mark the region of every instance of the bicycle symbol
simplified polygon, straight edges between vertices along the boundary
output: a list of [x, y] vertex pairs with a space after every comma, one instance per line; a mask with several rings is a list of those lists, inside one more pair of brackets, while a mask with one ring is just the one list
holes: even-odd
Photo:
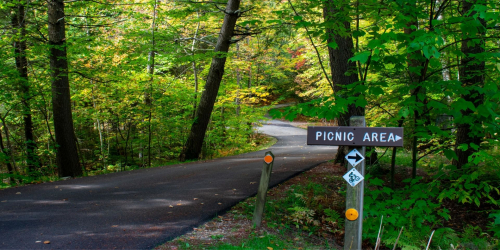
[[360, 180], [360, 177], [358, 176], [353, 172], [352, 171], [349, 175], [349, 182], [353, 185]]

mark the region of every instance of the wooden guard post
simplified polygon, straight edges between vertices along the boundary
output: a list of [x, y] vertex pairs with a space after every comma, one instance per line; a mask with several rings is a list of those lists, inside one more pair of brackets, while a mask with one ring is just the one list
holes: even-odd
[[[358, 214], [355, 220], [350, 220], [348, 216], [345, 221], [345, 227], [344, 250], [362, 250], [362, 233], [363, 211], [364, 182], [364, 179], [354, 187], [351, 187], [351, 185], [347, 184], [346, 197], [346, 211], [350, 209], [354, 209]], [[357, 127], [366, 127], [365, 116], [354, 116], [350, 118], [350, 126]], [[355, 167], [358, 172], [363, 176], [365, 176], [365, 162], [364, 160]], [[362, 147], [349, 147], [349, 151], [355, 148], [365, 157], [366, 151], [366, 147], [364, 146]], [[347, 171], [351, 170], [354, 167], [348, 163], [348, 167]]]
[[263, 168], [260, 181], [257, 195], [255, 208], [253, 216], [253, 223], [256, 227], [260, 227], [265, 206], [268, 187], [274, 160], [274, 156], [271, 151], [265, 153]]

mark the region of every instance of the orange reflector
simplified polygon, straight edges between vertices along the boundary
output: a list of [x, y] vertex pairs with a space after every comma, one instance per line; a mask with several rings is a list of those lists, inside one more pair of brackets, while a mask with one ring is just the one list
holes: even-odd
[[345, 214], [347, 219], [351, 221], [353, 221], [357, 219], [359, 215], [357, 210], [350, 208], [352, 209], [348, 209]]
[[269, 164], [273, 161], [273, 157], [271, 155], [267, 155], [264, 157], [264, 161], [268, 164]]

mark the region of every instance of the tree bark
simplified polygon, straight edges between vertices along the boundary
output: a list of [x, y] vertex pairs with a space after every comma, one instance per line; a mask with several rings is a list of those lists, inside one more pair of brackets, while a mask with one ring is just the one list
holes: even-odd
[[[192, 61], [192, 65], [194, 81], [194, 90], [193, 107], [193, 111], [192, 118], [194, 119], [196, 115], [197, 103], [197, 99], [198, 85], [199, 87], [198, 80], [198, 73], [196, 61], [195, 54], [196, 39], [198, 34], [201, 22], [199, 20], [197, 26], [194, 36], [194, 40], [193, 38], [191, 49]], [[200, 17], [199, 12], [197, 12], [197, 17], [199, 18]]]
[[[419, 58], [420, 52], [415, 50], [414, 52], [407, 54], [407, 62], [410, 90], [410, 94], [414, 97], [417, 104], [413, 112], [414, 116], [413, 118], [414, 128], [412, 140], [412, 178], [416, 178], [416, 172], [418, 157], [418, 150], [417, 146], [418, 142], [417, 129], [420, 118], [422, 112], [419, 107], [418, 103], [423, 103], [423, 100], [420, 100], [419, 96], [423, 93], [425, 94], [425, 90], [419, 85], [420, 81], [420, 77], [418, 73], [417, 73], [420, 69], [421, 64], [418, 58]], [[407, 15], [410, 19], [405, 28], [404, 29], [404, 34], [408, 36], [408, 39], [413, 39], [412, 35], [417, 29], [418, 21], [415, 15], [416, 14], [408, 13], [416, 8], [416, 2], [408, 2], [406, 7], [408, 12]]]
[[49, 59], [50, 63], [52, 83], [52, 102], [53, 108], [55, 133], [57, 145], [56, 158], [60, 177], [69, 176], [73, 177], [82, 175], [82, 170], [79, 163], [73, 124], [71, 109], [71, 100], [68, 73], [68, 66], [66, 48], [64, 2], [61, 0], [48, 0], [48, 26], [50, 53]]
[[145, 101], [146, 105], [149, 109], [148, 110], [148, 166], [151, 167], [151, 152], [152, 130], [151, 122], [152, 118], [152, 102], [151, 98], [153, 87], [154, 79], [155, 57], [155, 38], [156, 18], [156, 14], [157, 4], [156, 0], [155, 1], [153, 11], [153, 19], [151, 28], [152, 38], [151, 45], [152, 43], [152, 48], [150, 52], [149, 51], [147, 71], [150, 76], [149, 86], [149, 90], [145, 91]]
[[184, 149], [180, 157], [181, 160], [187, 160], [198, 159], [201, 152], [202, 147], [206, 131], [214, 105], [222, 78], [224, 73], [224, 69], [228, 50], [229, 50], [237, 19], [239, 18], [240, 14], [239, 10], [240, 0], [228, 0], [225, 11], [225, 15], [222, 27], [214, 51], [217, 55], [213, 57], [204, 90], [202, 94], [190, 132]]
[[[4, 152], [7, 152], [10, 159], [11, 166], [12, 168], [12, 172], [15, 172], [17, 168], [17, 172], [19, 172], [19, 170], [16, 166], [16, 164], [14, 156], [13, 147], [10, 140], [10, 133], [5, 120], [5, 117], [0, 117], [0, 119], [2, 123], [4, 132], [6, 137], [7, 147], [8, 149]], [[11, 169], [8, 169], [9, 172], [11, 172]], [[1, 130], [0, 132], [1, 134]]]
[[[354, 46], [351, 33], [350, 20], [346, 14], [346, 20], [338, 20], [338, 13], [343, 11], [343, 6], [337, 6], [335, 0], [326, 0], [324, 4], [323, 13], [326, 23], [337, 22], [344, 27], [347, 34], [342, 34], [334, 30], [331, 26], [326, 29], [327, 37], [327, 41], [329, 44], [333, 42], [337, 44], [337, 48], [328, 47], [329, 56], [333, 87], [335, 98], [347, 98], [345, 86], [359, 81], [357, 71], [357, 67], [355, 62], [349, 61], [350, 58], [354, 56]], [[349, 126], [349, 121], [351, 116], [360, 116], [364, 115], [364, 107], [358, 107], [354, 104], [347, 105], [347, 110], [338, 117], [338, 126]], [[335, 158], [335, 162], [343, 163], [347, 148], [347, 147], [341, 145]]]
[[21, 101], [23, 113], [24, 129], [28, 172], [32, 175], [36, 170], [36, 168], [41, 166], [40, 160], [36, 152], [37, 146], [34, 138], [32, 117], [30, 103], [30, 88], [28, 78], [28, 62], [26, 54], [27, 46], [25, 36], [26, 38], [26, 22], [25, 7], [23, 3], [18, 3], [14, 9], [12, 16], [12, 26], [14, 33], [15, 31], [13, 44], [15, 55], [15, 62], [18, 73], [18, 84], [20, 91]]
[[[239, 116], [241, 107], [240, 106], [240, 100], [239, 95], [240, 97], [241, 83], [241, 76], [239, 66], [236, 66], [236, 76], [237, 84], [238, 88], [236, 94], [235, 102], [237, 106], [236, 109], [236, 116]], [[239, 59], [239, 44], [236, 44], [236, 57], [238, 61]]]
[[9, 182], [12, 183], [15, 181], [13, 177], [14, 171], [14, 169], [11, 163], [11, 159], [9, 150], [6, 148], [4, 146], [2, 134], [1, 130], [0, 133], [0, 148], [1, 152], [5, 155], [5, 163], [7, 167], [7, 170], [10, 175], [8, 179], [9, 179]]
[[[478, 28], [478, 34], [463, 34], [464, 43], [462, 41], [461, 50], [464, 55], [461, 60], [461, 66], [459, 69], [460, 79], [463, 87], [469, 92], [460, 96], [466, 101], [471, 102], [476, 108], [484, 102], [484, 95], [477, 90], [484, 86], [484, 80], [485, 62], [474, 58], [474, 55], [485, 52], [484, 45], [484, 41], [482, 38], [485, 34], [485, 29], [486, 23], [484, 19], [477, 17], [482, 26]], [[480, 118], [471, 109], [467, 108], [466, 110], [461, 110], [462, 117], [456, 120], [457, 128], [456, 137], [455, 152], [458, 158], [454, 160], [452, 164], [460, 168], [469, 162], [469, 157], [479, 150], [470, 146], [471, 142], [479, 146], [484, 135], [482, 133], [482, 123]], [[463, 15], [467, 15], [468, 13], [478, 1], [476, 0], [462, 0], [462, 11]], [[463, 150], [458, 147], [463, 144], [467, 144], [467, 150]], [[467, 16], [472, 19], [476, 12], [474, 11]], [[470, 40], [471, 37], [475, 37], [477, 39]]]

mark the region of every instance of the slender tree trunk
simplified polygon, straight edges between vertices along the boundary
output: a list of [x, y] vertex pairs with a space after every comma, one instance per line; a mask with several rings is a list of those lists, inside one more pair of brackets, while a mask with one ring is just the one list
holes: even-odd
[[[236, 116], [239, 116], [241, 107], [240, 106], [240, 98], [239, 98], [241, 87], [241, 77], [240, 70], [238, 66], [236, 66], [236, 77], [238, 89], [237, 89], [235, 101], [237, 106], [236, 109]], [[239, 61], [239, 44], [236, 44], [236, 57]]]
[[[248, 70], [248, 82], [247, 87], [249, 90], [252, 86], [252, 67], [251, 56], [249, 55], [247, 59], [249, 61], [247, 61], [249, 65]], [[250, 96], [252, 92], [250, 90]]]
[[13, 148], [10, 139], [10, 133], [4, 118], [0, 117], [0, 118], [2, 122], [3, 128], [6, 138], [7, 145], [8, 151], [8, 155], [10, 158], [10, 164], [11, 162], [13, 169], [11, 170], [15, 171], [19, 171], [19, 169], [17, 169], [13, 151]]
[[[193, 107], [193, 111], [192, 118], [194, 119], [196, 114], [197, 104], [197, 95], [199, 83], [198, 82], [198, 73], [195, 56], [194, 58], [195, 53], [196, 39], [199, 31], [200, 23], [201, 22], [198, 22], [191, 48], [192, 60], [192, 65], [194, 81], [194, 92]], [[199, 12], [197, 12], [197, 16], [199, 17]]]
[[210, 69], [207, 78], [204, 91], [202, 94], [193, 124], [184, 149], [180, 157], [181, 160], [185, 160], [198, 159], [201, 151], [205, 135], [217, 95], [222, 78], [224, 73], [224, 69], [227, 55], [226, 54], [229, 50], [236, 22], [240, 15], [239, 11], [240, 0], [228, 0], [223, 23], [214, 51], [218, 54], [213, 57]]
[[19, 83], [23, 113], [24, 129], [28, 172], [33, 175], [36, 170], [36, 168], [41, 166], [40, 160], [36, 152], [37, 146], [34, 138], [32, 117], [30, 103], [30, 88], [28, 78], [28, 62], [26, 54], [27, 47], [26, 40], [26, 19], [24, 3], [18, 3], [14, 9], [12, 17], [12, 28], [15, 33], [13, 47], [14, 46], [16, 67], [19, 75]]
[[[102, 161], [103, 165], [105, 163], [104, 150], [104, 144], [102, 132], [100, 119], [98, 118], [96, 118], [96, 124], [98, 131], [99, 135], [100, 147], [100, 156], [102, 159]], [[94, 93], [94, 84], [92, 80], [91, 79], [90, 83], [92, 86], [92, 100], [94, 109], [97, 110]], [[98, 110], [97, 112], [99, 112]]]
[[12, 165], [10, 160], [7, 158], [11, 158], [10, 155], [10, 153], [8, 149], [4, 147], [2, 133], [0, 130], [0, 148], [2, 153], [6, 156], [6, 160], [5, 165], [6, 163], [8, 173], [11, 175], [9, 178], [9, 182], [12, 183], [15, 181], [13, 177], [11, 176], [14, 174], [14, 169]]
[[[395, 188], [395, 184], [394, 180], [395, 176], [395, 166], [397, 150], [397, 147], [393, 147], [393, 149], [391, 159], [391, 188], [393, 189]], [[400, 118], [398, 122], [398, 127], [400, 127], [403, 125], [404, 119], [405, 118]]]
[[153, 11], [153, 19], [151, 28], [152, 38], [151, 45], [152, 43], [152, 48], [149, 54], [148, 61], [148, 73], [150, 76], [149, 86], [149, 90], [145, 94], [145, 102], [149, 109], [148, 110], [148, 166], [151, 167], [151, 151], [152, 129], [151, 123], [152, 117], [152, 102], [151, 98], [153, 87], [154, 78], [155, 56], [155, 37], [156, 17], [157, 1], [155, 0]]
[[[417, 161], [418, 155], [418, 151], [417, 147], [418, 143], [417, 129], [419, 125], [420, 117], [422, 112], [422, 108], [419, 104], [424, 102], [420, 97], [421, 94], [425, 93], [421, 86], [419, 84], [420, 75], [417, 73], [420, 69], [421, 64], [419, 60], [420, 51], [414, 51], [414, 52], [407, 54], [407, 63], [409, 79], [409, 84], [411, 88], [411, 95], [415, 98], [416, 106], [413, 113], [413, 119], [414, 131], [412, 139], [412, 178], [416, 178]], [[418, 22], [415, 14], [409, 13], [416, 8], [416, 2], [412, 2], [408, 2], [406, 7], [409, 14], [408, 14], [410, 21], [406, 25], [404, 29], [404, 34], [408, 36], [408, 39], [413, 39], [412, 34], [417, 30]]]
[[[104, 150], [103, 132], [102, 132], [100, 119], [96, 116], [96, 123], [94, 127], [94, 130], [96, 126], [97, 127], [99, 135], [100, 147], [100, 156], [102, 163], [103, 167], [105, 163]], [[90, 84], [92, 87], [92, 101], [93, 107], [96, 113], [100, 113], [100, 111], [96, 109], [98, 108], [97, 107], [95, 99], [94, 89], [98, 87], [97, 86], [92, 79], [91, 81], [90, 79]], [[90, 28], [86, 28], [86, 34], [89, 38], [91, 37]], [[85, 21], [87, 26], [90, 27], [89, 22], [89, 18], [86, 18]], [[90, 63], [92, 66], [92, 61]], [[90, 49], [90, 46], [87, 47]], [[87, 13], [85, 14], [88, 14], [88, 10]], [[84, 169], [85, 171], [85, 166]]]
[[57, 146], [56, 158], [60, 177], [69, 176], [78, 176], [82, 175], [82, 170], [80, 165], [74, 132], [73, 122], [71, 110], [71, 100], [68, 73], [68, 66], [66, 48], [64, 3], [63, 0], [48, 0], [48, 27], [50, 51], [50, 57], [49, 55], [52, 81], [52, 100], [54, 119], [54, 124]]
[[[477, 18], [483, 27], [478, 27], [478, 34], [463, 33], [463, 37], [464, 41], [461, 46], [461, 50], [464, 55], [461, 61], [461, 67], [459, 68], [461, 85], [469, 92], [461, 96], [464, 100], [470, 102], [476, 107], [480, 106], [484, 101], [484, 95], [477, 90], [484, 86], [484, 81], [485, 61], [479, 61], [473, 56], [485, 52], [483, 38], [485, 34], [486, 21], [478, 16]], [[469, 157], [473, 154], [478, 151], [478, 148], [472, 148], [469, 144], [473, 143], [479, 147], [484, 135], [482, 131], [482, 123], [480, 117], [474, 114], [474, 111], [469, 108], [461, 111], [463, 117], [456, 120], [457, 128], [455, 149], [458, 159], [453, 160], [453, 164], [460, 168], [469, 162]], [[462, 13], [466, 15], [471, 11], [474, 5], [481, 1], [473, 0], [462, 0]], [[475, 18], [476, 12], [474, 11], [466, 17], [470, 19]], [[468, 148], [465, 150], [459, 148], [463, 144], [467, 144]], [[477, 38], [471, 40], [472, 37]]]
[[[124, 150], [125, 156], [125, 165], [124, 163], [121, 167], [123, 172], [124, 171], [126, 170], [126, 166], [129, 165], [128, 158], [128, 143], [130, 138], [130, 134], [132, 126], [132, 120], [131, 120], [128, 125], [127, 133], [126, 137]], [[132, 156], [133, 158], [133, 155]]]
[[[329, 56], [333, 87], [333, 91], [336, 98], [347, 98], [345, 86], [358, 82], [358, 77], [356, 63], [348, 60], [354, 56], [354, 46], [350, 30], [351, 30], [350, 24], [351, 20], [345, 14], [346, 20], [338, 20], [338, 13], [343, 12], [345, 8], [336, 5], [336, 1], [332, 0], [326, 0], [324, 3], [323, 14], [326, 22], [337, 22], [344, 26], [345, 30], [348, 35], [343, 35], [334, 30], [333, 25], [327, 28], [327, 42], [330, 43], [334, 42], [338, 45], [335, 49], [329, 46], [328, 47]], [[338, 122], [339, 126], [349, 126], [349, 120], [351, 116], [359, 116], [364, 115], [364, 107], [357, 107], [353, 104], [349, 104], [346, 111], [338, 117]], [[348, 147], [340, 146], [334, 162], [343, 163], [347, 148]]]

